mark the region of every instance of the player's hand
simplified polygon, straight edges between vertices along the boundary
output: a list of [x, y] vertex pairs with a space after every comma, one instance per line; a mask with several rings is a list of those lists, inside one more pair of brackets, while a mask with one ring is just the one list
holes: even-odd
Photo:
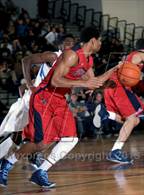
[[98, 88], [102, 86], [103, 86], [104, 82], [104, 79], [101, 77], [91, 77], [93, 78], [89, 78], [86, 82], [86, 86], [84, 87], [86, 87], [93, 90], [96, 88]]

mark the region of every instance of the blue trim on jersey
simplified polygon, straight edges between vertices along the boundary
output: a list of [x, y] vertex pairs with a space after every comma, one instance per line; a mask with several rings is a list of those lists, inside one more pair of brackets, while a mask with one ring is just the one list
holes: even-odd
[[134, 93], [129, 90], [125, 88], [124, 89], [125, 91], [128, 97], [128, 98], [132, 104], [132, 105], [136, 111], [140, 108], [141, 108], [141, 105], [136, 97]]
[[45, 78], [44, 69], [44, 64], [42, 64], [40, 70], [40, 76], [43, 80]]
[[34, 109], [33, 108], [34, 122], [34, 126], [35, 130], [34, 135], [34, 143], [38, 143], [42, 141], [44, 136], [43, 133], [42, 120], [40, 115], [39, 112]]

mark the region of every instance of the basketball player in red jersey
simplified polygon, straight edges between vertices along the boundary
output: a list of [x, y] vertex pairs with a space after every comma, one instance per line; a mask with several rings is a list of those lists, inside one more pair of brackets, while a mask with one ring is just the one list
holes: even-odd
[[[127, 61], [130, 61], [139, 66], [142, 72], [144, 72], [144, 39], [139, 39], [136, 43], [136, 51], [131, 52], [128, 56], [127, 59]], [[144, 92], [144, 80], [140, 80], [137, 85], [132, 88], [135, 93], [139, 96], [143, 96]]]
[[[104, 97], [107, 110], [110, 113], [109, 118], [110, 118], [117, 121], [122, 123], [123, 119], [125, 121], [120, 131], [118, 138], [115, 143], [110, 153], [108, 154], [107, 159], [114, 162], [123, 163], [130, 163], [134, 160], [129, 159], [122, 151], [122, 146], [123, 148], [124, 144], [130, 135], [133, 129], [139, 124], [140, 120], [140, 113], [142, 113], [144, 106], [143, 102], [134, 94], [131, 88], [126, 87], [122, 86], [122, 85], [119, 81], [116, 73], [115, 72], [111, 78], [112, 82], [113, 80], [115, 85], [113, 88], [106, 88], [104, 91]], [[142, 70], [144, 59], [144, 39], [139, 39], [136, 44], [137, 50], [129, 54], [125, 60], [132, 63], [138, 65]]]
[[49, 181], [47, 173], [48, 168], [64, 157], [69, 151], [71, 151], [78, 141], [76, 130], [75, 122], [72, 114], [69, 109], [68, 105], [66, 101], [65, 95], [70, 92], [72, 87], [85, 87], [92, 90], [99, 87], [103, 85], [105, 81], [109, 78], [112, 73], [117, 70], [118, 66], [112, 69], [100, 76], [96, 77], [94, 75], [92, 67], [93, 65], [93, 60], [91, 56], [92, 53], [96, 53], [100, 49], [101, 45], [101, 40], [99, 32], [95, 27], [86, 27], [82, 32], [80, 37], [81, 39], [81, 44], [76, 46], [72, 49], [64, 51], [58, 59], [46, 77], [32, 95], [30, 102], [29, 123], [24, 131], [24, 137], [30, 140], [30, 142], [24, 145], [14, 154], [2, 162], [1, 170], [0, 175], [0, 184], [6, 187], [7, 183], [8, 174], [12, 167], [14, 163], [16, 163], [21, 155], [43, 150], [46, 144], [49, 144], [55, 141], [58, 142], [51, 155], [51, 159], [46, 159], [39, 168], [32, 175], [30, 181], [41, 186], [46, 188], [50, 188], [55, 186], [55, 184]]
[[[53, 66], [52, 65], [54, 64], [56, 59], [62, 54], [62, 50], [67, 49], [69, 49], [74, 46], [75, 40], [72, 34], [66, 34], [64, 38], [60, 48], [59, 51], [53, 52], [47, 51], [42, 53], [38, 53], [27, 56], [22, 59], [22, 63], [23, 73], [26, 81], [26, 85], [22, 85], [20, 88], [21, 99], [20, 97], [14, 104], [12, 104], [10, 109], [0, 126], [0, 136], [4, 136], [8, 134], [12, 136], [9, 137], [0, 144], [0, 165], [1, 163], [1, 158], [5, 156], [13, 145], [13, 141], [16, 144], [20, 144], [20, 136], [21, 132], [28, 123], [29, 109], [29, 104], [31, 92], [35, 89], [35, 87], [39, 85], [44, 78], [48, 73], [51, 67], [49, 65]], [[39, 71], [34, 81], [31, 80], [31, 68], [33, 64], [39, 64], [40, 66]], [[39, 160], [36, 160], [36, 155], [34, 154], [34, 162], [32, 157], [31, 158], [32, 162], [34, 163], [35, 162], [39, 162]], [[14, 132], [14, 136], [10, 134]], [[27, 90], [25, 90], [27, 85]]]

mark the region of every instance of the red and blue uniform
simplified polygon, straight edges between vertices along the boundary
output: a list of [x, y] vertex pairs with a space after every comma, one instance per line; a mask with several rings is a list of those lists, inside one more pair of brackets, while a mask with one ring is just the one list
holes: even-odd
[[[114, 112], [120, 115], [124, 118], [126, 118], [131, 115], [137, 112], [139, 109], [140, 108], [144, 109], [144, 105], [143, 103], [137, 95], [132, 92], [131, 88], [124, 87], [119, 81], [117, 75], [117, 73], [115, 73], [111, 76], [111, 80], [112, 80], [116, 83], [116, 87], [112, 88], [106, 88], [104, 91], [104, 98], [106, 107], [108, 111]], [[136, 50], [135, 52], [133, 52], [127, 56], [126, 61], [131, 61], [133, 57], [137, 52]]]
[[[137, 85], [132, 88], [135, 93], [140, 96], [144, 94], [144, 80], [140, 80], [137, 84]], [[144, 51], [134, 51], [132, 52], [128, 55], [126, 60], [130, 62], [131, 62], [134, 55], [139, 53], [141, 53], [139, 52], [144, 53]], [[142, 62], [139, 64], [138, 65], [143, 73], [144, 71], [144, 62]]]
[[[57, 65], [57, 61], [46, 77], [37, 89], [35, 93], [31, 96], [30, 105], [29, 118], [29, 122], [28, 126], [24, 129], [24, 134], [23, 132], [24, 137], [29, 139], [33, 142], [38, 143], [42, 141], [45, 144], [49, 143], [53, 141], [57, 141], [62, 137], [73, 137], [77, 136], [76, 131], [76, 127], [74, 118], [72, 113], [70, 110], [68, 105], [66, 101], [65, 95], [66, 93], [70, 93], [70, 88], [56, 88], [51, 86], [50, 81], [53, 75], [55, 69]], [[78, 64], [75, 66], [71, 67], [68, 73], [65, 77], [65, 78], [73, 80], [79, 80], [93, 65], [93, 60], [91, 56], [87, 59], [84, 54], [82, 49], [81, 48], [74, 51], [77, 53], [78, 57]]]

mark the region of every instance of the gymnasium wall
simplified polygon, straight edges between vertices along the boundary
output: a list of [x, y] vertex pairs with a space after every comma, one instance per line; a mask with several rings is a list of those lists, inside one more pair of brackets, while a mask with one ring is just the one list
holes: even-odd
[[93, 8], [97, 11], [101, 11], [102, 10], [104, 14], [108, 14], [112, 17], [119, 17], [120, 20], [127, 20], [129, 24], [130, 23], [134, 23], [138, 26], [140, 25], [144, 26], [144, 0], [94, 0], [70, 0], [73, 2], [77, 2], [81, 5], [85, 5], [89, 8]]
[[86, 5], [88, 9], [89, 8], [92, 8], [96, 11], [102, 11], [102, 1], [100, 0], [71, 0], [71, 2], [75, 3], [79, 3], [81, 5]]
[[134, 23], [138, 26], [144, 26], [144, 0], [102, 0], [102, 5], [103, 13], [106, 14], [110, 14], [112, 18], [113, 17], [119, 17], [122, 21], [123, 19], [128, 21], [128, 23]]
[[[118, 17], [122, 20], [123, 19], [127, 20], [129, 23], [133, 22], [137, 25], [141, 25], [144, 26], [144, 0], [70, 0], [75, 3], [77, 2], [81, 5], [85, 5], [89, 8], [93, 8], [97, 11], [99, 11], [103, 10], [103, 13], [106, 14], [110, 14], [112, 18], [113, 17]], [[31, 17], [35, 17], [37, 14], [37, 0], [13, 0], [13, 1], [17, 6], [25, 8], [29, 12]], [[6, 0], [2, 0], [3, 2]]]

